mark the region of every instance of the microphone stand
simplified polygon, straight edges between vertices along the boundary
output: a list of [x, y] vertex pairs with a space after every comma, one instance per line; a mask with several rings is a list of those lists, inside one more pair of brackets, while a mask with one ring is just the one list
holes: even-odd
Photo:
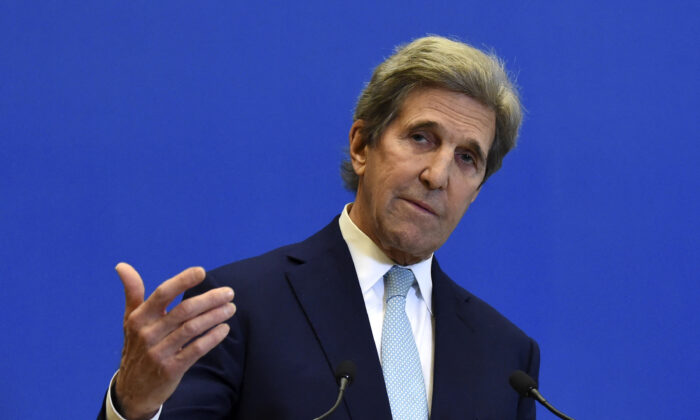
[[345, 391], [349, 382], [348, 376], [344, 376], [339, 379], [340, 381], [339, 393], [336, 401], [334, 405], [327, 412], [316, 418], [313, 420], [321, 420], [328, 417], [331, 413], [335, 411], [340, 404], [342, 400]]
[[530, 389], [530, 393], [534, 399], [541, 403], [542, 405], [555, 415], [560, 418], [564, 420], [575, 420], [558, 410], [549, 403], [539, 392], [536, 388]]

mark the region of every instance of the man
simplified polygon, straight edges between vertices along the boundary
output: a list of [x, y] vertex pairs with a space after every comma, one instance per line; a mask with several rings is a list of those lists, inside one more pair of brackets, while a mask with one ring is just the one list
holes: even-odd
[[[111, 419], [119, 412], [130, 418], [313, 418], [324, 412], [337, 397], [333, 369], [343, 360], [353, 360], [358, 371], [340, 409], [332, 415], [339, 419], [425, 418], [534, 419], [534, 403], [509, 389], [507, 376], [517, 368], [537, 377], [540, 354], [536, 343], [485, 303], [458, 286], [442, 272], [433, 254], [448, 238], [488, 177], [498, 169], [504, 156], [514, 145], [522, 114], [517, 95], [497, 59], [463, 44], [438, 37], [425, 37], [406, 45], [378, 67], [359, 99], [350, 133], [349, 160], [342, 165], [345, 185], [357, 191], [355, 201], [321, 231], [302, 242], [205, 273], [194, 267], [163, 283], [145, 302], [139, 273], [125, 263], [117, 266], [126, 293], [125, 342], [121, 364], [102, 410]], [[183, 302], [166, 314], [167, 304], [187, 289]], [[230, 303], [236, 289], [237, 307]]]

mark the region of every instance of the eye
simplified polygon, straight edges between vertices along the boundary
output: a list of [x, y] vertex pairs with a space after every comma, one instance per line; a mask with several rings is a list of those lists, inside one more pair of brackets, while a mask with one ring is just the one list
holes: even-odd
[[473, 157], [470, 153], [460, 153], [459, 155], [458, 153], [459, 159], [468, 164], [475, 164], [475, 161]]
[[424, 135], [420, 134], [413, 134], [411, 137], [415, 142], [420, 143], [424, 143], [428, 141], [428, 140]]

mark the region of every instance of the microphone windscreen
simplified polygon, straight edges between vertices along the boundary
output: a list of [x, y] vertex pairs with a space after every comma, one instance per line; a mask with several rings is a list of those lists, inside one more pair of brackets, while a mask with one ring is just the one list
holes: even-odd
[[537, 387], [535, 380], [526, 373], [521, 370], [516, 370], [510, 375], [509, 382], [513, 389], [517, 392], [524, 397], [530, 397], [530, 390]]
[[335, 371], [335, 377], [337, 382], [340, 383], [340, 378], [344, 377], [348, 379], [348, 383], [352, 383], [356, 371], [356, 367], [353, 361], [349, 360], [343, 360], [337, 367]]

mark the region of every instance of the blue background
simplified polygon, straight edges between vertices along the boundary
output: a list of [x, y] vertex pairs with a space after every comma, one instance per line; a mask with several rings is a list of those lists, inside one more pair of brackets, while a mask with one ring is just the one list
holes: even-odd
[[[109, 379], [119, 363], [124, 292], [112, 267], [123, 259], [141, 271], [149, 293], [162, 280], [193, 264], [211, 268], [303, 238], [325, 225], [353, 196], [341, 188], [338, 171], [356, 98], [373, 69], [398, 44], [429, 33], [454, 36], [481, 48], [494, 48], [517, 78], [527, 112], [518, 147], [505, 159], [504, 166], [488, 183], [447, 244], [437, 254], [444, 269], [466, 288], [485, 299], [538, 340], [542, 350], [541, 391], [560, 408], [579, 419], [625, 418], [646, 419], [695, 417], [700, 381], [700, 331], [698, 271], [699, 156], [699, 5], [693, 1], [507, 2], [290, 2], [40, 2], [13, 2], [0, 4], [0, 257], [2, 345], [0, 349], [0, 410], [4, 419], [91, 418], [97, 413]], [[554, 417], [540, 409], [542, 419]]]

